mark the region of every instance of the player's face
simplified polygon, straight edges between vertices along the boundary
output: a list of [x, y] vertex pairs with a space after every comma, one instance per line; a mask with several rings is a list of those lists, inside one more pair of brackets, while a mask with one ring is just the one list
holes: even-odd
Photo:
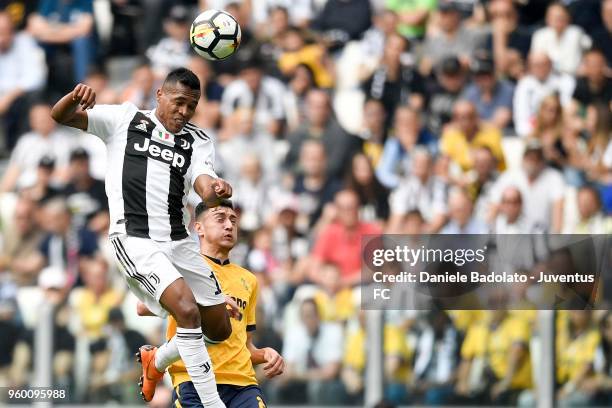
[[158, 104], [157, 111], [159, 118], [166, 129], [172, 133], [176, 133], [180, 132], [187, 122], [194, 116], [197, 105], [200, 98], [200, 91], [191, 89], [179, 83], [171, 85], [166, 85], [157, 91], [157, 100]]
[[215, 246], [218, 246], [227, 250], [231, 250], [234, 246], [237, 239], [238, 217], [233, 209], [220, 206], [209, 210], [204, 213], [201, 219], [203, 238], [209, 243]]

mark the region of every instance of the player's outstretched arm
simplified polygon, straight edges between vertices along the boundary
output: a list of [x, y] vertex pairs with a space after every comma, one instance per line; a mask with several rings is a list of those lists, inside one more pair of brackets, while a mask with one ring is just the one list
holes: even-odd
[[247, 335], [247, 347], [251, 355], [251, 361], [254, 365], [265, 364], [263, 367], [264, 374], [268, 379], [283, 374], [285, 366], [284, 358], [274, 349], [270, 347], [258, 348], [252, 343], [252, 333], [248, 332]]
[[194, 188], [196, 192], [201, 198], [208, 208], [218, 206], [221, 199], [232, 197], [232, 186], [224, 180], [220, 178], [214, 178], [206, 174], [202, 174], [195, 179]]
[[79, 83], [74, 89], [59, 100], [54, 106], [51, 113], [52, 118], [60, 124], [76, 128], [86, 131], [88, 126], [88, 117], [85, 110], [92, 108], [95, 104], [96, 95], [94, 90], [89, 86]]

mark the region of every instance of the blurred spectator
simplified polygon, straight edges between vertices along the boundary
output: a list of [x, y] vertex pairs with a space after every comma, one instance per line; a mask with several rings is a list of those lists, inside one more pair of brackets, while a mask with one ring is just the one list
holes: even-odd
[[148, 61], [143, 61], [133, 70], [131, 79], [126, 85], [120, 96], [120, 100], [123, 102], [130, 102], [137, 106], [140, 109], [144, 109], [146, 110], [155, 108], [156, 104], [155, 86], [156, 86], [154, 73]]
[[36, 2], [29, 0], [4, 0], [0, 2], [0, 12], [3, 12], [9, 15], [13, 24], [16, 29], [21, 30], [25, 28], [29, 15], [34, 11], [36, 6]]
[[101, 104], [114, 104], [118, 103], [118, 95], [116, 91], [109, 86], [109, 78], [107, 73], [103, 69], [92, 67], [88, 72], [87, 76], [85, 79], [84, 83], [92, 88], [96, 93], [96, 103]]
[[521, 58], [526, 60], [531, 44], [531, 32], [524, 26], [519, 24], [518, 13], [513, 0], [491, 0], [488, 7], [491, 23], [491, 36], [489, 40], [491, 42], [487, 48], [493, 50], [494, 61], [497, 72], [502, 73], [507, 73], [512, 57], [511, 52], [516, 50]]
[[263, 129], [256, 127], [256, 111], [246, 108], [237, 108], [226, 120], [226, 140], [219, 141], [217, 153], [224, 177], [232, 184], [237, 183], [241, 176], [243, 159], [249, 155], [254, 155], [260, 162], [263, 179], [267, 182], [276, 181], [279, 176], [280, 159], [275, 152], [275, 142], [272, 136]]
[[612, 217], [607, 216], [603, 213], [601, 199], [598, 190], [591, 186], [584, 186], [579, 189], [577, 195], [577, 203], [579, 219], [576, 224], [566, 229], [563, 233], [580, 234], [608, 234], [612, 233]]
[[378, 10], [373, 17], [373, 25], [363, 34], [363, 38], [360, 42], [362, 56], [370, 63], [377, 64], [384, 53], [386, 40], [397, 32], [398, 16], [394, 11], [387, 9]]
[[578, 68], [582, 57], [582, 53], [591, 46], [591, 40], [580, 27], [570, 24], [571, 18], [569, 11], [563, 3], [559, 2], [554, 2], [548, 8], [546, 14], [546, 27], [541, 28], [534, 33], [531, 48], [531, 52], [539, 52], [546, 53], [552, 61], [553, 66], [556, 71], [573, 75]]
[[90, 340], [100, 339], [103, 334], [105, 325], [108, 322], [110, 310], [118, 305], [122, 299], [122, 293], [109, 286], [108, 266], [105, 262], [96, 260], [84, 263], [83, 274], [83, 278], [84, 286], [74, 289], [71, 293], [71, 297], [70, 302], [77, 313], [79, 318], [79, 327], [83, 334]]
[[342, 177], [344, 170], [344, 165], [349, 162], [351, 157], [360, 148], [360, 139], [346, 132], [340, 125], [334, 116], [331, 105], [330, 95], [323, 90], [313, 89], [306, 96], [306, 120], [296, 131], [288, 135], [289, 149], [285, 161], [285, 166], [291, 169], [297, 164], [297, 159], [303, 143], [309, 139], [317, 139], [323, 143], [327, 157], [327, 174], [331, 177]]
[[502, 193], [498, 214], [494, 222], [493, 231], [496, 234], [527, 234], [531, 232], [524, 215], [523, 210], [523, 203], [520, 190], [516, 187], [512, 186], [507, 186]]
[[53, 198], [61, 195], [61, 186], [54, 182], [52, 176], [54, 172], [55, 164], [55, 160], [48, 156], [44, 156], [40, 161], [37, 168], [34, 183], [20, 190], [20, 193], [39, 204], [43, 204]]
[[355, 191], [359, 196], [361, 208], [360, 209], [360, 219], [370, 222], [387, 219], [389, 214], [388, 198], [389, 194], [389, 190], [382, 185], [375, 176], [372, 166], [365, 154], [359, 153], [353, 157], [350, 171], [345, 184], [347, 188]]
[[287, 21], [293, 25], [302, 28], [306, 28], [314, 16], [315, 6], [311, 0], [262, 0], [253, 3], [253, 23], [261, 28], [258, 31], [264, 30], [270, 21], [275, 21], [275, 13], [279, 10], [283, 10], [286, 15]]
[[323, 321], [332, 321], [346, 323], [348, 319], [354, 316], [356, 312], [357, 306], [354, 300], [353, 292], [352, 288], [342, 287], [340, 268], [333, 264], [323, 264], [319, 273], [320, 273], [320, 281], [319, 290], [314, 294], [314, 298]]
[[[140, 52], [142, 45], [139, 40], [138, 31], [139, 21], [144, 11], [141, 6], [146, 2], [139, 0], [116, 0], [110, 2], [110, 9], [113, 20], [107, 54], [109, 56], [132, 56]], [[144, 17], [145, 22], [151, 17]]]
[[463, 190], [457, 189], [449, 192], [448, 205], [449, 222], [440, 231], [441, 234], [483, 234], [488, 232], [487, 226], [481, 221], [477, 219], [473, 216], [473, 203], [468, 194]]
[[420, 0], [408, 2], [397, 0], [386, 0], [385, 3], [386, 8], [396, 13], [400, 23], [397, 29], [398, 33], [407, 38], [413, 40], [419, 40], [424, 37], [429, 20], [436, 7], [436, 0]]
[[590, 397], [583, 389], [584, 383], [592, 372], [595, 353], [600, 340], [599, 333], [594, 324], [591, 310], [572, 310], [559, 315], [557, 319], [556, 346], [556, 378], [560, 387], [557, 393], [557, 402], [561, 407], [576, 406], [584, 406], [588, 404]]
[[306, 117], [306, 96], [310, 90], [314, 88], [314, 75], [311, 69], [307, 65], [301, 64], [296, 67], [292, 77], [290, 78], [284, 98], [284, 108], [286, 112], [287, 120], [287, 131], [291, 133], [295, 131], [304, 121]]
[[585, 164], [585, 169], [590, 179], [595, 182], [610, 183], [605, 180], [606, 174], [606, 167], [603, 163], [603, 158], [607, 147], [610, 143], [610, 137], [612, 130], [612, 112], [607, 105], [598, 105], [587, 108], [587, 116], [585, 126], [589, 136], [588, 147], [588, 158]]
[[583, 382], [583, 390], [592, 395], [592, 404], [597, 405], [604, 406], [612, 404], [612, 312], [608, 311], [601, 316], [599, 327], [600, 339], [600, 343], [597, 349], [593, 363], [593, 368], [594, 374], [590, 379]]
[[[523, 391], [532, 388], [531, 364], [529, 350], [529, 343], [531, 334], [528, 323], [523, 319], [516, 317], [504, 310], [492, 310], [486, 322], [473, 324], [469, 328], [461, 348], [462, 361], [460, 365], [456, 390], [457, 394], [467, 398], [467, 402], [488, 404], [497, 406], [504, 405], [517, 406], [520, 395]], [[484, 358], [485, 368], [482, 372], [480, 378], [470, 381], [470, 370], [478, 358]]]
[[36, 222], [35, 213], [36, 209], [36, 204], [31, 200], [26, 197], [20, 196], [17, 202], [12, 217], [12, 225], [3, 227], [2, 242], [0, 260], [0, 271], [8, 271], [12, 280], [19, 286], [35, 285], [39, 269], [35, 257], [39, 246], [43, 238], [43, 234]]
[[428, 231], [437, 233], [446, 221], [447, 187], [444, 182], [433, 174], [433, 160], [431, 154], [423, 148], [415, 148], [411, 164], [411, 170], [392, 193], [389, 200], [390, 204], [391, 214], [389, 221], [389, 228], [393, 231], [398, 231], [407, 214], [414, 210], [418, 210], [426, 222]]
[[9, 12], [0, 12], [0, 73], [0, 113], [1, 129], [4, 134], [5, 142], [3, 147], [10, 151], [15, 145], [18, 136], [26, 130], [23, 125], [26, 121], [27, 113], [32, 92], [40, 90], [45, 84], [46, 76], [46, 67], [43, 53], [31, 36], [24, 32], [15, 33]]
[[[410, 379], [412, 359], [414, 351], [408, 343], [402, 330], [397, 326], [387, 323], [383, 330], [383, 350], [385, 383], [385, 398], [395, 404], [402, 404], [410, 401], [406, 385]], [[363, 405], [363, 393], [368, 356], [367, 336], [365, 329], [365, 312], [360, 310], [357, 320], [358, 326], [349, 331], [345, 337], [342, 377], [343, 382], [354, 405]]]
[[333, 65], [326, 53], [326, 49], [321, 45], [313, 41], [308, 42], [304, 33], [299, 29], [290, 27], [283, 33], [282, 48], [282, 52], [278, 59], [278, 66], [282, 74], [286, 77], [291, 77], [298, 66], [305, 65], [312, 71], [315, 86], [322, 88], [331, 88], [333, 85]]
[[194, 72], [200, 81], [201, 87], [201, 95], [200, 100], [196, 108], [196, 112], [191, 122], [205, 129], [212, 131], [217, 128], [220, 118], [220, 103], [223, 92], [223, 88], [217, 81], [213, 73], [210, 62], [199, 56], [192, 56], [189, 61], [188, 68]]
[[240, 158], [241, 169], [239, 177], [233, 185], [233, 195], [236, 197], [234, 201], [241, 209], [240, 224], [240, 228], [246, 231], [254, 231], [262, 226], [272, 210], [272, 203], [273, 186], [264, 176], [261, 160], [254, 154], [247, 154]]
[[381, 158], [376, 169], [376, 176], [381, 183], [388, 188], [395, 188], [400, 184], [401, 178], [409, 175], [410, 171], [413, 153], [417, 148], [421, 147], [435, 153], [437, 140], [422, 124], [422, 115], [417, 111], [406, 106], [401, 106], [397, 108], [394, 117], [393, 135], [386, 140]]
[[31, 131], [21, 136], [11, 155], [9, 166], [3, 176], [1, 190], [5, 192], [30, 186], [36, 182], [36, 172], [41, 159], [46, 156], [52, 158], [55, 163], [55, 169], [53, 175], [55, 181], [63, 182], [67, 181], [69, 156], [75, 141], [75, 133], [65, 127], [57, 125], [51, 117], [51, 107], [45, 103], [38, 103], [31, 108], [29, 116]]
[[463, 184], [470, 197], [474, 203], [474, 217], [482, 221], [487, 222], [489, 218], [492, 197], [491, 196], [493, 188], [499, 176], [497, 169], [497, 161], [488, 147], [478, 147], [473, 153], [474, 166], [472, 171], [468, 172], [459, 184]]
[[38, 261], [40, 269], [46, 265], [52, 266], [64, 271], [67, 277], [68, 286], [72, 286], [77, 281], [82, 264], [88, 259], [93, 259], [96, 255], [98, 250], [97, 237], [94, 233], [85, 228], [75, 230], [72, 225], [71, 215], [66, 203], [62, 198], [54, 198], [46, 203], [43, 208], [42, 222], [43, 228], [47, 231], [47, 235], [43, 240], [39, 248]]
[[308, 243], [303, 230], [299, 231], [297, 223], [299, 208], [298, 198], [291, 194], [280, 194], [274, 201], [274, 216], [271, 221], [272, 229], [273, 248], [275, 257], [281, 261], [290, 261], [302, 258], [308, 254]]
[[349, 190], [342, 190], [336, 194], [333, 206], [335, 213], [331, 223], [323, 227], [317, 237], [312, 253], [312, 261], [309, 274], [311, 281], [318, 282], [320, 278], [319, 273], [321, 263], [331, 263], [337, 265], [341, 271], [341, 286], [346, 287], [358, 284], [361, 279], [361, 238], [365, 235], [375, 235], [381, 233], [381, 229], [375, 224], [361, 221], [359, 217], [359, 198], [356, 192]]
[[189, 37], [190, 15], [189, 11], [185, 6], [179, 5], [175, 5], [170, 10], [168, 15], [164, 21], [163, 27], [166, 36], [160, 40], [157, 44], [149, 48], [146, 53], [147, 57], [152, 64], [152, 68], [156, 78], [162, 79], [173, 69], [186, 66], [191, 55], [191, 49], [189, 43]]
[[533, 131], [530, 136], [530, 138], [537, 140], [542, 144], [545, 158], [548, 165], [561, 169], [567, 158], [568, 153], [563, 146], [562, 139], [565, 123], [563, 115], [563, 110], [558, 95], [552, 94], [542, 99], [538, 109]]
[[606, 75], [607, 67], [605, 57], [600, 49], [593, 49], [585, 53], [582, 62], [584, 69], [584, 76], [577, 79], [576, 86], [573, 95], [574, 100], [578, 102], [583, 110], [589, 105], [600, 104], [611, 106], [612, 98], [612, 79]]
[[98, 234], [105, 233], [109, 225], [108, 201], [106, 195], [104, 182], [93, 178], [90, 171], [89, 159], [89, 155], [85, 149], [81, 148], [76, 148], [70, 155], [70, 181], [66, 186], [62, 193], [66, 198], [66, 202], [73, 216], [73, 220], [74, 226], [78, 228], [86, 226], [90, 230]]
[[502, 135], [500, 129], [492, 125], [486, 124], [481, 122], [475, 105], [469, 101], [463, 100], [459, 100], [455, 105], [453, 109], [453, 123], [444, 131], [440, 140], [440, 149], [441, 153], [450, 157], [454, 162], [460, 166], [462, 171], [467, 171], [473, 168], [473, 151], [478, 147], [487, 147], [495, 157], [498, 168], [502, 172], [506, 167], [502, 145]]
[[427, 90], [427, 94], [430, 95], [427, 107], [427, 126], [434, 135], [439, 136], [442, 131], [444, 126], [451, 120], [452, 116], [453, 106], [458, 99], [466, 83], [466, 73], [459, 60], [455, 56], [444, 58], [436, 68], [434, 81], [430, 81], [430, 84]]
[[374, 167], [377, 167], [383, 153], [383, 146], [387, 138], [386, 113], [384, 107], [380, 101], [375, 99], [369, 99], [364, 103], [363, 114], [363, 124], [359, 136], [364, 140], [363, 145], [363, 152]]
[[575, 84], [574, 78], [565, 74], [555, 74], [552, 69], [552, 63], [548, 56], [542, 52], [536, 52], [529, 55], [529, 74], [520, 79], [516, 87], [513, 104], [513, 114], [515, 129], [519, 136], [528, 136], [534, 129], [534, 125], [536, 113], [542, 100], [547, 96], [554, 93], [558, 93], [562, 106], [566, 107], [570, 103]]
[[[250, 50], [240, 50], [246, 52], [242, 59], [242, 65], [240, 69], [239, 79], [230, 83], [224, 91], [221, 102], [221, 113], [226, 120], [237, 108], [255, 109], [255, 130], [263, 131], [275, 136], [279, 135], [285, 115], [283, 103], [283, 97], [285, 90], [284, 85], [276, 79], [265, 75], [262, 69], [262, 60], [254, 53], [246, 56]], [[243, 54], [239, 53], [236, 58]]]
[[612, 67], [612, 41], [610, 41], [612, 37], [612, 0], [603, 0], [601, 3], [601, 11], [602, 25], [594, 29], [592, 33], [592, 37], [594, 46], [602, 50], [606, 58], [608, 67]]
[[452, 401], [453, 393], [453, 384], [455, 380], [459, 354], [460, 337], [447, 313], [443, 311], [433, 311], [428, 313], [423, 322], [424, 326], [418, 338], [415, 356], [414, 371], [412, 386], [416, 391], [423, 394], [423, 403], [428, 406], [435, 405], [447, 405]]
[[497, 206], [501, 201], [501, 193], [509, 186], [515, 186], [520, 190], [523, 202], [524, 212], [529, 230], [554, 233], [561, 233], [563, 225], [563, 213], [565, 186], [562, 176], [558, 171], [547, 166], [544, 157], [543, 147], [538, 141], [527, 144], [523, 157], [523, 164], [521, 169], [506, 172], [501, 175], [493, 191], [493, 201]]
[[307, 218], [305, 221], [299, 223], [307, 228], [314, 225], [321, 215], [326, 204], [333, 200], [335, 194], [341, 187], [340, 179], [328, 176], [326, 171], [329, 161], [323, 143], [315, 140], [306, 140], [302, 145], [300, 155], [300, 166], [301, 170], [300, 174], [296, 176], [293, 185], [292, 192], [297, 195], [298, 199], [299, 213]]
[[371, 6], [369, 0], [327, 0], [322, 9], [317, 16], [311, 23], [311, 28], [322, 33], [324, 40], [332, 50], [342, 47], [349, 41], [358, 39], [371, 26], [372, 14]]
[[420, 72], [425, 76], [429, 75], [436, 66], [447, 57], [452, 56], [456, 57], [465, 65], [469, 64], [472, 58], [474, 51], [482, 47], [485, 39], [481, 34], [469, 28], [462, 24], [461, 11], [456, 1], [450, 0], [439, 0], [438, 5], [439, 18], [438, 20], [439, 32], [431, 35], [427, 35], [423, 45], [422, 54], [422, 58], [420, 64]]
[[415, 68], [413, 63], [407, 63], [404, 53], [407, 49], [407, 40], [396, 33], [386, 37], [383, 55], [379, 64], [371, 75], [362, 85], [367, 98], [381, 100], [387, 114], [386, 125], [390, 124], [396, 109], [399, 105], [408, 105], [418, 110], [424, 108], [424, 98], [425, 90], [423, 84], [423, 80]]
[[101, 403], [111, 400], [126, 403], [137, 403], [138, 397], [137, 381], [141, 373], [140, 367], [132, 357], [138, 350], [140, 346], [146, 343], [145, 338], [138, 332], [126, 327], [123, 315], [120, 308], [112, 308], [108, 313], [108, 321], [105, 331], [105, 336], [91, 345], [90, 350], [92, 354], [92, 376], [88, 392], [88, 402]]
[[498, 80], [495, 75], [494, 60], [485, 52], [477, 55], [472, 64], [471, 69], [473, 74], [474, 82], [466, 87], [462, 95], [462, 99], [466, 99], [474, 104], [478, 111], [479, 117], [483, 120], [490, 122], [496, 127], [502, 130], [506, 129], [510, 125], [512, 117], [512, 105], [514, 89], [513, 85], [505, 80]]
[[[60, 92], [68, 88], [72, 89], [74, 83], [82, 82], [86, 77], [88, 69], [92, 64], [96, 55], [96, 42], [94, 36], [93, 0], [69, 0], [65, 1], [51, 0], [39, 1], [38, 12], [31, 15], [28, 22], [28, 30], [44, 47], [51, 70], [49, 83], [54, 85], [55, 90]], [[67, 45], [70, 50], [73, 70], [72, 76], [66, 75], [65, 64], [60, 53]]]
[[286, 363], [285, 373], [278, 378], [282, 385], [279, 391], [280, 403], [300, 403], [305, 401], [313, 405], [325, 405], [342, 403], [344, 394], [342, 385], [339, 378], [342, 356], [342, 343], [343, 337], [342, 328], [338, 323], [322, 322], [315, 300], [307, 299], [300, 306], [300, 323], [286, 332], [283, 342], [284, 346], [282, 354]]

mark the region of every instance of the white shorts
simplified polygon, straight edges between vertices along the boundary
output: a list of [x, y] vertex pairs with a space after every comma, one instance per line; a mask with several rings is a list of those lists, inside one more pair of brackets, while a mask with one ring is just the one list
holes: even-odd
[[132, 292], [146, 305], [149, 310], [158, 316], [163, 318], [168, 316], [168, 312], [161, 306], [159, 300], [165, 289], [177, 279], [184, 278], [187, 285], [191, 288], [197, 303], [203, 306], [210, 306], [220, 304], [225, 301], [223, 294], [214, 273], [200, 254], [198, 244], [189, 237], [178, 241], [159, 242], [150, 239], [131, 236], [124, 234], [112, 234], [109, 238], [114, 250], [117, 261]]

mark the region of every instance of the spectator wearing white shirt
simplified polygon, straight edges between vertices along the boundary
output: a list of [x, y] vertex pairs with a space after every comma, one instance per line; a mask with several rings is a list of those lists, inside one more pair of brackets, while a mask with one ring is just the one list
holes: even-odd
[[477, 219], [473, 215], [473, 210], [474, 206], [472, 201], [466, 191], [462, 189], [454, 189], [449, 195], [448, 205], [449, 211], [449, 221], [440, 232], [442, 234], [486, 234], [488, 229], [485, 223]]
[[255, 129], [264, 131], [275, 136], [280, 133], [285, 115], [284, 103], [285, 87], [278, 79], [264, 75], [262, 68], [262, 61], [253, 52], [248, 56], [250, 50], [246, 50], [244, 58], [240, 52], [235, 57], [242, 58], [239, 79], [231, 83], [226, 87], [222, 97], [220, 111], [225, 120], [238, 108], [247, 108], [255, 110]]
[[553, 72], [551, 60], [545, 52], [532, 52], [529, 56], [529, 74], [525, 76], [519, 81], [515, 90], [513, 102], [513, 114], [516, 133], [522, 137], [530, 135], [534, 129], [536, 115], [541, 101], [546, 97], [554, 93], [558, 94], [563, 108], [568, 107], [572, 100], [572, 97], [575, 86], [575, 79], [569, 75], [563, 74], [557, 74]]
[[547, 166], [544, 157], [542, 145], [537, 141], [531, 141], [526, 147], [524, 155], [522, 168], [515, 171], [510, 171], [501, 175], [496, 184], [492, 196], [495, 215], [501, 202], [502, 194], [508, 186], [514, 186], [520, 191], [523, 201], [524, 212], [529, 230], [543, 232], [558, 233], [562, 232], [565, 185], [562, 174], [557, 170]]
[[591, 40], [587, 34], [578, 26], [570, 24], [571, 20], [571, 16], [568, 9], [561, 3], [553, 3], [548, 7], [546, 15], [546, 27], [541, 28], [536, 31], [533, 36], [531, 48], [531, 52], [545, 52], [550, 58], [556, 71], [574, 75], [580, 64], [583, 52], [591, 46]]
[[445, 224], [447, 210], [446, 206], [447, 190], [447, 185], [433, 174], [433, 161], [430, 153], [425, 148], [417, 147], [412, 154], [411, 170], [408, 177], [404, 178], [392, 193], [389, 200], [391, 213], [389, 228], [394, 231], [398, 231], [403, 223], [405, 215], [414, 210], [419, 210], [428, 225], [427, 229], [431, 232], [436, 232]]
[[156, 45], [152, 46], [147, 50], [146, 55], [151, 62], [154, 73], [157, 78], [164, 78], [171, 70], [188, 65], [191, 54], [188, 35], [189, 35], [190, 14], [187, 8], [180, 5], [176, 5], [171, 8], [168, 16], [164, 22], [163, 27], [166, 36], [159, 41]]
[[51, 116], [51, 108], [48, 104], [40, 103], [33, 106], [30, 112], [30, 124], [32, 131], [21, 136], [11, 155], [10, 162], [0, 185], [0, 191], [6, 192], [31, 186], [36, 182], [36, 176], [39, 163], [43, 157], [52, 157], [55, 162], [55, 170], [53, 174], [56, 181], [67, 181], [69, 156], [73, 148], [76, 139], [72, 131], [65, 127], [56, 125]]
[[520, 190], [516, 187], [512, 186], [507, 186], [502, 193], [499, 212], [494, 222], [493, 231], [496, 234], [526, 234], [530, 232], [529, 227], [523, 213], [523, 203]]
[[47, 69], [42, 49], [38, 46], [33, 38], [25, 32], [15, 33], [10, 16], [4, 12], [0, 12], [0, 119], [3, 123], [3, 130], [7, 139], [6, 148], [10, 151], [14, 146], [18, 135], [25, 131], [23, 125], [26, 121], [26, 102], [24, 97], [29, 93], [39, 90], [45, 85]]
[[330, 322], [322, 322], [316, 302], [312, 299], [307, 299], [300, 305], [300, 324], [287, 330], [285, 335], [283, 353], [286, 363], [286, 368], [283, 376], [278, 379], [284, 383], [279, 391], [280, 402], [285, 403], [295, 401], [303, 402], [299, 394], [306, 394], [309, 405], [331, 405], [340, 402], [343, 395], [343, 389], [339, 378], [343, 349], [343, 335], [342, 328], [339, 324]]

